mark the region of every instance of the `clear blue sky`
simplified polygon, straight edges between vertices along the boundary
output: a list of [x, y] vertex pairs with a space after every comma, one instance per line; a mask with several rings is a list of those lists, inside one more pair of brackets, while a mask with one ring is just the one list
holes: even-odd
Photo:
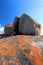
[[35, 19], [42, 25], [43, 25], [43, 0], [0, 0], [0, 23], [2, 26], [2, 27], [6, 25], [8, 23], [13, 23], [13, 20], [15, 16], [19, 16], [24, 13], [26, 13], [31, 16], [31, 17]]

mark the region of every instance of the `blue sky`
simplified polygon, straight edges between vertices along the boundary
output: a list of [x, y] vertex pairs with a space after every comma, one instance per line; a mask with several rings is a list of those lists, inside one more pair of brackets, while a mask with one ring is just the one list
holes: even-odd
[[0, 0], [0, 24], [1, 26], [0, 27], [2, 27], [9, 23], [13, 23], [13, 20], [15, 16], [19, 16], [23, 14], [24, 13], [28, 14], [29, 15], [34, 19], [37, 21], [43, 26], [43, 0]]

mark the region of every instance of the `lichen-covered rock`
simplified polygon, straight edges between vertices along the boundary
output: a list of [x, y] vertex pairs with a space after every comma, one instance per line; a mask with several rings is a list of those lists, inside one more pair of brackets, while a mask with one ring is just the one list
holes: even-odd
[[0, 39], [0, 65], [43, 65], [43, 38], [39, 36], [29, 36], [19, 35], [17, 36], [12, 36], [5, 38]]
[[13, 24], [7, 24], [4, 29], [5, 34], [10, 35], [14, 33], [13, 30]]

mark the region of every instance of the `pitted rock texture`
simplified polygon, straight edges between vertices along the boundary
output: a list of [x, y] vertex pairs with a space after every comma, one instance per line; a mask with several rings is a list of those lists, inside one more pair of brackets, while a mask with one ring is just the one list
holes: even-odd
[[39, 36], [28, 36], [24, 35], [26, 36], [22, 35], [18, 35], [16, 36], [12, 36], [5, 38], [0, 39], [0, 65], [43, 65], [43, 38]]

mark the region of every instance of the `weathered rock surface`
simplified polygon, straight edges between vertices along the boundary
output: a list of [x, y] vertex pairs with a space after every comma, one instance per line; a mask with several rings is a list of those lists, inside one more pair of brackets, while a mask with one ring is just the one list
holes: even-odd
[[15, 33], [15, 34], [19, 34], [19, 20], [20, 18], [19, 17], [15, 17], [14, 21], [13, 22], [13, 29]]
[[13, 34], [13, 24], [7, 24], [4, 29], [5, 34], [9, 35]]
[[20, 34], [27, 35], [40, 35], [41, 29], [41, 25], [40, 24], [35, 22], [31, 17], [26, 14], [24, 14], [20, 17], [15, 17], [14, 22], [13, 20], [13, 24], [9, 24], [5, 26], [5, 33], [10, 35], [11, 34], [18, 35], [16, 34], [22, 35]]
[[26, 14], [24, 14], [20, 17], [19, 26], [19, 32], [23, 33], [21, 34], [25, 34], [36, 35], [40, 35], [41, 28], [40, 24], [36, 23], [31, 17]]
[[22, 35], [16, 35], [18, 36], [13, 36], [5, 38], [0, 39], [0, 65], [43, 65], [43, 37], [41, 36], [28, 36], [24, 35], [26, 36]]

